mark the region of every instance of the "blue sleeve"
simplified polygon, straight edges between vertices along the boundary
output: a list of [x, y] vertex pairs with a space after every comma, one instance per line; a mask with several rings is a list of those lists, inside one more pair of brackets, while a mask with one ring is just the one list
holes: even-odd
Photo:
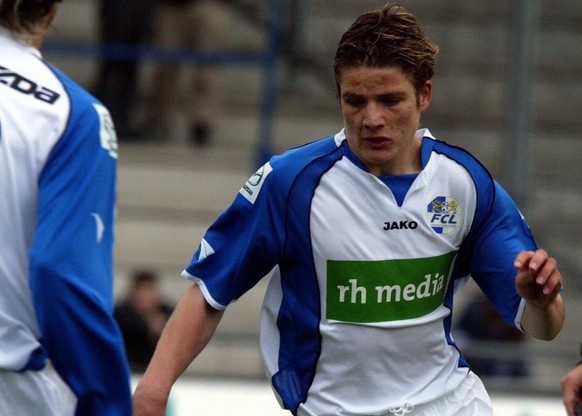
[[274, 267], [281, 257], [284, 240], [284, 216], [286, 211], [284, 201], [284, 187], [275, 178], [278, 172], [271, 172], [271, 165], [268, 163], [249, 179], [238, 194], [232, 204], [208, 229], [199, 248], [194, 255], [191, 263], [186, 269], [187, 276], [199, 282], [208, 299], [215, 308], [223, 309], [250, 289]]
[[499, 184], [495, 182], [493, 205], [483, 222], [473, 247], [474, 251], [472, 258], [471, 271], [472, 276], [507, 323], [516, 327], [515, 319], [521, 300], [515, 286], [516, 269], [512, 266], [518, 253], [524, 250], [536, 250], [536, 245], [528, 225], [512, 199]]
[[128, 416], [132, 413], [129, 371], [124, 351], [122, 337], [113, 316], [113, 264], [114, 210], [116, 191], [116, 149], [115, 136], [109, 116], [104, 107], [94, 105], [89, 95], [70, 86], [71, 94], [71, 112], [66, 129], [49, 156], [39, 181], [38, 219], [33, 246], [30, 253], [30, 286], [42, 337], [41, 344], [58, 373], [78, 397], [76, 416]]
[[[242, 187], [231, 206], [213, 223], [206, 233], [202, 242], [183, 275], [199, 283], [207, 299], [215, 308], [222, 309], [248, 291], [276, 265], [286, 268], [292, 267], [292, 263], [298, 261], [288, 246], [289, 236], [297, 234], [305, 235], [309, 225], [308, 219], [289, 221], [297, 205], [302, 206], [292, 195], [292, 188], [308, 200], [312, 194], [312, 188], [299, 186], [297, 180], [306, 170], [318, 181], [320, 170], [314, 161], [321, 160], [328, 164], [343, 156], [341, 150], [336, 144], [333, 136], [290, 150], [281, 155], [274, 156], [270, 161], [259, 169]], [[315, 166], [315, 173], [311, 172], [309, 166]]]

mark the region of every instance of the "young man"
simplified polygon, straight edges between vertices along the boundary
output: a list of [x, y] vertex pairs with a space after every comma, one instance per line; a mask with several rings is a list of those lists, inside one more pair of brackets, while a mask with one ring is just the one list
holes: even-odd
[[161, 416], [172, 384], [209, 341], [225, 308], [274, 268], [263, 306], [261, 348], [273, 388], [282, 406], [297, 415], [491, 415], [489, 396], [456, 347], [450, 333], [454, 291], [472, 275], [507, 322], [539, 339], [551, 340], [563, 325], [564, 313], [560, 291], [562, 280], [555, 260], [536, 247], [529, 229], [509, 196], [469, 153], [436, 140], [427, 129], [419, 130], [420, 115], [431, 105], [433, 67], [438, 49], [426, 37], [412, 14], [394, 4], [361, 15], [343, 36], [337, 49], [334, 68], [345, 128], [337, 134], [272, 158], [243, 186], [230, 208], [209, 228], [184, 275], [195, 282], [178, 305], [163, 334], [153, 358], [134, 395], [135, 416]]
[[0, 389], [0, 415], [84, 416], [129, 416], [132, 412], [129, 373], [120, 332], [113, 318], [112, 256], [116, 171], [116, 137], [108, 111], [91, 96], [63, 74], [43, 60], [39, 51], [45, 31], [57, 11], [58, 0], [0, 0], [0, 213]]

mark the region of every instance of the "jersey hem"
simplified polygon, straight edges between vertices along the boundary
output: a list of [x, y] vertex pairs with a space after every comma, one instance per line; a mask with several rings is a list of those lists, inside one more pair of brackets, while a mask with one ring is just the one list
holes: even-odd
[[226, 310], [226, 305], [222, 305], [213, 298], [204, 282], [199, 278], [192, 275], [185, 270], [182, 273], [182, 277], [188, 280], [192, 281], [197, 285], [198, 285], [201, 290], [204, 297], [207, 303], [215, 309], [221, 311]]

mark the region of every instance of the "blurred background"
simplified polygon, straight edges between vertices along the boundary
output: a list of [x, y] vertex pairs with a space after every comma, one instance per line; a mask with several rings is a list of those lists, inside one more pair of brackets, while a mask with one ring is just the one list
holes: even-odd
[[[189, 285], [179, 274], [188, 263], [206, 228], [231, 201], [247, 178], [272, 154], [336, 133], [342, 127], [332, 70], [333, 55], [340, 36], [361, 12], [384, 5], [383, 1], [355, 0], [200, 0], [179, 5], [157, 0], [65, 0], [44, 47], [44, 56], [110, 106], [119, 137], [119, 198], [115, 265], [117, 298], [121, 302], [130, 290], [137, 269], [156, 274], [160, 298], [172, 306]], [[565, 282], [566, 326], [555, 341], [548, 343], [522, 338], [496, 322], [495, 314], [471, 312], [487, 310], [471, 284], [456, 297], [455, 319], [458, 342], [492, 392], [560, 398], [559, 378], [578, 361], [582, 336], [582, 279], [582, 170], [579, 162], [582, 156], [582, 2], [567, 0], [462, 0], [401, 0], [401, 4], [418, 17], [432, 41], [440, 46], [431, 107], [421, 121], [437, 138], [464, 147], [478, 157], [515, 198], [528, 221], [539, 244], [558, 259]], [[264, 383], [264, 371], [258, 348], [259, 312], [267, 278], [228, 309], [213, 341], [185, 375]]]

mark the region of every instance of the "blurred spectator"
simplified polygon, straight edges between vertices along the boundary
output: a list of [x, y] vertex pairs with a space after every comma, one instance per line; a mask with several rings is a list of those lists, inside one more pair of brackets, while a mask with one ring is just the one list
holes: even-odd
[[114, 315], [120, 327], [124, 339], [126, 352], [131, 370], [135, 372], [142, 372], [147, 366], [152, 356], [161, 333], [172, 311], [172, 307], [164, 301], [158, 283], [158, 277], [156, 273], [150, 270], [138, 270], [133, 273], [131, 285], [125, 298], [116, 306]]
[[109, 109], [115, 124], [118, 137], [120, 141], [142, 139], [145, 133], [135, 126], [135, 115], [138, 105], [139, 54], [139, 47], [148, 42], [151, 37], [154, 0], [99, 0], [99, 32], [100, 40], [105, 56], [101, 62], [94, 93]]
[[[197, 67], [189, 62], [161, 62], [155, 70], [152, 101], [146, 116], [148, 125], [153, 127], [164, 142], [177, 141], [180, 133], [177, 128], [176, 116], [184, 111], [187, 122], [188, 139], [193, 145], [203, 146], [209, 144], [212, 138], [214, 123], [213, 118], [219, 109], [220, 100], [217, 94], [218, 81], [216, 67], [204, 64]], [[229, 10], [225, 1], [211, 0], [157, 0], [154, 16], [154, 44], [159, 47], [177, 50], [190, 48], [205, 51], [216, 51], [224, 48], [225, 36], [228, 32], [229, 20]], [[184, 77], [190, 83], [184, 86], [180, 85]], [[181, 69], [188, 69], [188, 74], [182, 74]]]
[[[498, 341], [507, 342], [508, 347], [519, 346], [526, 340], [526, 334], [507, 324], [496, 311], [487, 298], [479, 292], [473, 301], [467, 305], [460, 318], [455, 338], [461, 343], [463, 339], [467, 342], [477, 343], [481, 341]], [[471, 356], [471, 348], [466, 347], [463, 354], [474, 372], [479, 376], [492, 377], [529, 377], [529, 369], [526, 361], [520, 359], [502, 358], [504, 357], [486, 358], [478, 354]]]

